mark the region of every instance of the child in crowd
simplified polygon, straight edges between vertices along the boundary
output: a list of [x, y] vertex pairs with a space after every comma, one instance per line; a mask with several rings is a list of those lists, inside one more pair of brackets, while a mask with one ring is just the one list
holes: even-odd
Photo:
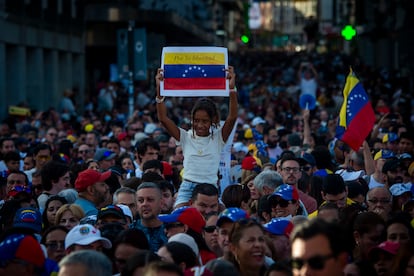
[[238, 106], [237, 96], [235, 86], [235, 77], [234, 68], [230, 66], [226, 70], [227, 74], [226, 78], [229, 79], [229, 86], [230, 90], [229, 113], [222, 127], [220, 125], [220, 114], [215, 104], [211, 99], [203, 98], [199, 99], [194, 105], [191, 115], [192, 129], [187, 131], [177, 126], [167, 115], [167, 109], [164, 103], [165, 97], [161, 97], [160, 92], [160, 84], [164, 79], [162, 69], [158, 69], [156, 77], [156, 101], [158, 119], [166, 129], [170, 135], [176, 139], [178, 145], [182, 146], [184, 157], [184, 167], [183, 180], [180, 186], [175, 204], [176, 208], [181, 206], [188, 205], [193, 190], [196, 185], [202, 183], [208, 183], [213, 185], [217, 185], [218, 179], [218, 172], [221, 152], [225, 144], [231, 133], [237, 118]]

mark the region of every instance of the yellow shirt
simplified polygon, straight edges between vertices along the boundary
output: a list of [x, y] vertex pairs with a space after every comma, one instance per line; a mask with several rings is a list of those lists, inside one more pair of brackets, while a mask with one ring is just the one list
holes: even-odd
[[[349, 198], [346, 198], [346, 206], [349, 206], [356, 203], [356, 202]], [[317, 217], [318, 213], [318, 210], [315, 211], [308, 215], [308, 218], [311, 218], [309, 219]], [[320, 206], [322, 206], [328, 202], [324, 201]]]

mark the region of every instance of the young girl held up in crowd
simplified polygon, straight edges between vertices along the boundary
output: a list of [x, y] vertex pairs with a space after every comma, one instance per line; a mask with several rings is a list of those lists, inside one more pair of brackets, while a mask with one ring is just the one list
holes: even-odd
[[229, 97], [229, 113], [222, 127], [220, 125], [220, 114], [215, 104], [211, 99], [205, 98], [198, 99], [194, 106], [191, 115], [192, 128], [187, 131], [177, 126], [167, 115], [167, 109], [164, 103], [165, 97], [161, 97], [160, 92], [160, 84], [163, 80], [163, 69], [158, 69], [156, 77], [156, 103], [158, 119], [166, 129], [170, 135], [176, 139], [178, 145], [182, 146], [184, 157], [184, 165], [183, 180], [179, 189], [175, 204], [175, 208], [188, 205], [194, 188], [197, 184], [204, 183], [208, 183], [217, 187], [218, 177], [218, 172], [221, 152], [232, 131], [234, 125], [237, 119], [238, 108], [237, 95], [235, 85], [235, 77], [234, 68], [230, 66], [226, 70], [227, 74], [226, 77], [229, 81], [230, 94]]

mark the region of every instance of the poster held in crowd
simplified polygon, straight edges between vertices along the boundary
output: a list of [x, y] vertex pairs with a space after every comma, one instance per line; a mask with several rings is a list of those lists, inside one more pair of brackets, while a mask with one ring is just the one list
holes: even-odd
[[225, 69], [228, 68], [228, 53], [227, 48], [219, 47], [164, 47], [162, 52], [161, 63], [161, 67], [163, 70], [164, 80], [160, 85], [160, 92], [162, 96], [189, 97], [220, 96], [229, 96], [229, 83], [227, 78]]

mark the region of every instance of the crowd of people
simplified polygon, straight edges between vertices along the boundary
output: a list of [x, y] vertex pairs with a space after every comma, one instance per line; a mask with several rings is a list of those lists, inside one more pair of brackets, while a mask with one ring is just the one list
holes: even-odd
[[[58, 108], [36, 113], [32, 116], [8, 118], [0, 126], [0, 275], [274, 275], [414, 275], [414, 137], [411, 109], [414, 105], [407, 89], [403, 72], [375, 71], [356, 60], [340, 55], [293, 55], [255, 53], [230, 58], [230, 66], [224, 71], [229, 83], [229, 97], [199, 98], [163, 97], [159, 86], [164, 80], [164, 70], [157, 69], [153, 87], [140, 93], [135, 113], [128, 117], [122, 114], [117, 97], [122, 98], [122, 90], [112, 83], [97, 93], [98, 97], [110, 88], [113, 103], [89, 108], [84, 114], [76, 114], [70, 92], [65, 93], [65, 104], [70, 110]], [[334, 137], [342, 91], [350, 63], [358, 74], [371, 99], [377, 118], [374, 127], [358, 151]], [[223, 174], [220, 170], [226, 143], [231, 147], [229, 173]], [[305, 94], [314, 96], [316, 105], [301, 107], [300, 97]]]

